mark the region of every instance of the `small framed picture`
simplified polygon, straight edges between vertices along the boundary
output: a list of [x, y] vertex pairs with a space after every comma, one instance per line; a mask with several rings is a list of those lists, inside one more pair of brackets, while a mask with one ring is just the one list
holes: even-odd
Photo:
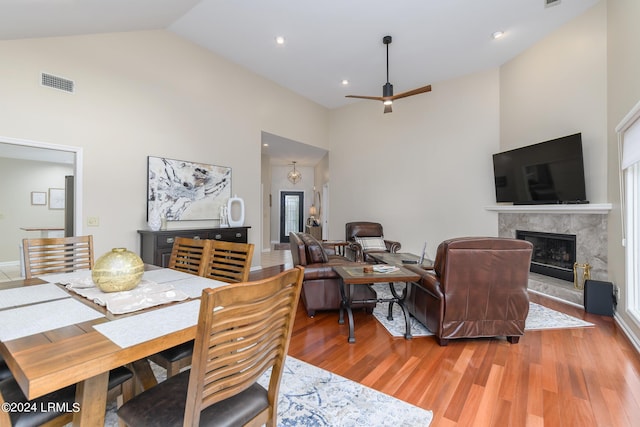
[[47, 203], [47, 196], [46, 192], [42, 192], [32, 191], [31, 194], [31, 204], [34, 205], [46, 205]]
[[49, 188], [49, 209], [64, 209], [65, 205], [65, 190], [60, 188]]

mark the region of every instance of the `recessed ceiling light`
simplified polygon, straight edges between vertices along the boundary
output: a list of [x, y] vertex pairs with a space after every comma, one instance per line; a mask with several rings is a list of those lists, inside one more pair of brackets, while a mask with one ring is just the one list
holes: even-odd
[[341, 83], [343, 86], [347, 86], [349, 83], [350, 82], [346, 79], [343, 79], [341, 82]]
[[269, 147], [269, 144], [267, 143], [263, 143], [263, 147]]
[[285, 38], [282, 36], [277, 36], [275, 39], [276, 43], [280, 45], [283, 45], [285, 42]]
[[498, 39], [502, 37], [503, 37], [504, 33], [503, 31], [497, 31], [491, 34], [493, 39]]

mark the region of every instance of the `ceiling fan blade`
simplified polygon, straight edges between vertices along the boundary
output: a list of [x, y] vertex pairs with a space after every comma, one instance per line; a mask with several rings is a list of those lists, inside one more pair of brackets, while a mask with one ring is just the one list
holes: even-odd
[[422, 87], [405, 92], [395, 95], [390, 98], [393, 99], [393, 100], [410, 96], [431, 91], [431, 85], [427, 85], [427, 86]]
[[387, 113], [391, 113], [392, 111], [392, 105], [390, 104], [388, 105], [384, 105], [384, 111], [385, 115]]
[[348, 95], [347, 95], [344, 97], [351, 98], [365, 99], [381, 101], [385, 100], [382, 98], [384, 97], [366, 96]]

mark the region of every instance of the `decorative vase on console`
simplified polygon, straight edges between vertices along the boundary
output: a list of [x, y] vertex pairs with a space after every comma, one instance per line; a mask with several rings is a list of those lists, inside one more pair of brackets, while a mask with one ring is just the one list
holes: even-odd
[[244, 203], [243, 199], [238, 197], [239, 196], [235, 195], [228, 200], [227, 209], [227, 217], [228, 223], [230, 227], [239, 227], [243, 226], [245, 214]]
[[149, 214], [148, 223], [149, 228], [153, 231], [157, 231], [160, 230], [162, 223], [162, 217], [161, 217], [159, 209], [155, 206], [154, 206]]
[[226, 228], [229, 227], [227, 206], [221, 206], [220, 208], [220, 212], [219, 216], [220, 220], [220, 225], [218, 225], [222, 228]]

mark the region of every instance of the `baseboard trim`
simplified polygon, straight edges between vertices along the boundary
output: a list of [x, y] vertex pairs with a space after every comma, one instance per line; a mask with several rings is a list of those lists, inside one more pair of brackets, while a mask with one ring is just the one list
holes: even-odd
[[554, 296], [529, 288], [528, 291], [547, 298], [566, 304], [579, 308], [584, 309], [584, 306], [558, 297]]
[[640, 354], [640, 342], [636, 336], [632, 331], [632, 329], [628, 327], [627, 323], [619, 316], [616, 311], [614, 314], [614, 321], [620, 328], [624, 334], [631, 343], [638, 353]]
[[0, 267], [19, 267], [20, 265], [20, 261], [9, 261], [5, 262], [0, 262]]

